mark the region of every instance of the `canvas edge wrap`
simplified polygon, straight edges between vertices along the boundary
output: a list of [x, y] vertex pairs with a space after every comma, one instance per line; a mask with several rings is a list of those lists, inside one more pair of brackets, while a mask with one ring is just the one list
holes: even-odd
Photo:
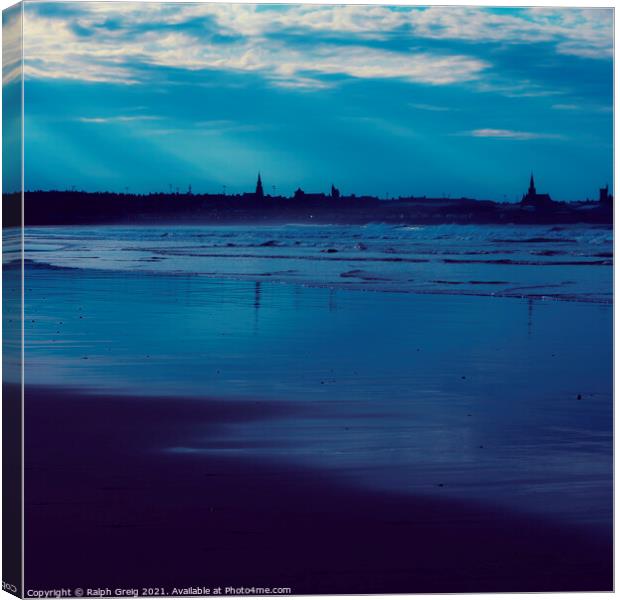
[[2, 116], [3, 172], [2, 190], [3, 256], [3, 341], [2, 425], [2, 586], [4, 591], [23, 598], [24, 563], [23, 556], [23, 492], [24, 488], [23, 469], [23, 362], [24, 356], [23, 339], [23, 310], [24, 272], [23, 245], [23, 3], [18, 3], [2, 12], [3, 42], [3, 112]]

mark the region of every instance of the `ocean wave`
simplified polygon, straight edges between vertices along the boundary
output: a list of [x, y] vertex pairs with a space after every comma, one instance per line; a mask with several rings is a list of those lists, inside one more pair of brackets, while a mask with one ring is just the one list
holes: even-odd
[[489, 240], [495, 243], [510, 243], [508, 244], [517, 243], [531, 244], [548, 243], [577, 243], [577, 239], [567, 238], [559, 238], [537, 237], [531, 237], [533, 238], [510, 239], [498, 239], [498, 238]]
[[613, 231], [603, 228], [571, 226], [554, 231], [548, 227], [484, 226], [461, 226], [453, 225], [406, 227], [374, 224], [365, 226], [315, 225], [179, 227], [168, 229], [163, 227], [41, 228], [26, 230], [26, 269], [57, 269], [132, 273], [148, 275], [201, 277], [277, 282], [347, 289], [415, 293], [449, 293], [519, 297], [532, 293], [532, 297], [581, 298], [611, 298], [611, 271], [599, 268], [613, 266]]
[[477, 260], [475, 259], [454, 259], [444, 258], [443, 262], [451, 264], [488, 264], [505, 265], [528, 266], [612, 266], [614, 261], [603, 259], [599, 260], [579, 261], [540, 261], [524, 260], [502, 259]]

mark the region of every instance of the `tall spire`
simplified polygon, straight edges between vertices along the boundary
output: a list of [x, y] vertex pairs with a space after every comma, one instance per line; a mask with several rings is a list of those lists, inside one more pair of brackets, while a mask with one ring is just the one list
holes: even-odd
[[530, 184], [529, 189], [528, 191], [530, 195], [534, 195], [536, 194], [536, 190], [534, 180], [533, 172], [531, 172]]
[[263, 188], [260, 172], [259, 171], [258, 175], [255, 194], [257, 198], [263, 199], [262, 198], [264, 197], [264, 193]]

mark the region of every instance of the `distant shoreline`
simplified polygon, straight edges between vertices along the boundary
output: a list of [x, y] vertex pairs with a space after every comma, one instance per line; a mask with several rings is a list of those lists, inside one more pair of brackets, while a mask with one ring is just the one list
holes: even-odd
[[[373, 222], [401, 224], [552, 224], [582, 223], [611, 225], [613, 221], [613, 204], [596, 201], [558, 202], [537, 206], [462, 198], [437, 198], [415, 197], [382, 200], [369, 196], [349, 196], [337, 197], [309, 195], [305, 198], [264, 196], [260, 198], [252, 194], [237, 195], [179, 194], [151, 194], [147, 195], [68, 191], [30, 191], [25, 193], [25, 225], [166, 224], [292, 223], [367, 224]], [[3, 216], [5, 227], [21, 224], [21, 194], [3, 194]]]

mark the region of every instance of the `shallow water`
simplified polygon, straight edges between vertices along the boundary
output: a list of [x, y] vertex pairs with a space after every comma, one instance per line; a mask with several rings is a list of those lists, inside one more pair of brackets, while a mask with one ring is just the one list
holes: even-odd
[[427, 293], [496, 295], [519, 297], [556, 297], [571, 300], [611, 302], [612, 230], [607, 227], [561, 226], [469, 226], [449, 225], [414, 227], [372, 224], [364, 226], [317, 225], [165, 227], [86, 227], [32, 228], [27, 231], [26, 259], [58, 266], [141, 272], [189, 273], [221, 278], [252, 279], [354, 289]]
[[[26, 312], [26, 382], [129, 394], [209, 397], [281, 401], [296, 406], [292, 416], [227, 425], [207, 435], [197, 427], [162, 453], [249, 453], [267, 460], [291, 461], [331, 470], [361, 486], [477, 500], [555, 519], [608, 527], [611, 521], [612, 373], [611, 230], [594, 228], [512, 228], [452, 227], [406, 228], [376, 225], [367, 227], [243, 227], [160, 229], [100, 228], [49, 228], [27, 231]], [[374, 277], [341, 276], [359, 268]]]

